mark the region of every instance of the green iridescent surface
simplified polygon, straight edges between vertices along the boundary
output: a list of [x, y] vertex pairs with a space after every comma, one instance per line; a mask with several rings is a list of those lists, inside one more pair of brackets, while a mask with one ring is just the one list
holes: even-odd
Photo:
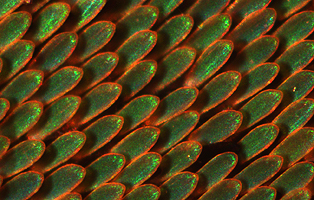
[[112, 153], [108, 153], [98, 158], [89, 165], [86, 168], [86, 175], [83, 181], [76, 189], [76, 191], [81, 192], [88, 192], [109, 181], [114, 177], [121, 171], [125, 164], [125, 159], [123, 155], [119, 154]]
[[129, 66], [143, 58], [146, 55], [150, 52], [155, 45], [157, 40], [157, 36], [156, 32], [148, 30], [143, 30], [145, 31], [141, 31], [137, 32], [130, 37], [129, 37], [127, 41], [120, 46], [116, 51], [119, 57], [119, 62], [115, 71], [116, 73], [120, 73], [125, 71], [127, 70]]
[[33, 165], [43, 154], [45, 150], [45, 145], [42, 141], [36, 140], [27, 140], [18, 144], [12, 148], [1, 158], [0, 167], [0, 175], [5, 178], [9, 177], [20, 172], [25, 169]]
[[0, 8], [0, 18], [1, 18], [6, 15], [7, 15], [12, 12], [17, 8], [23, 3], [23, 0], [1, 0], [0, 2], [2, 6]]
[[8, 149], [10, 145], [10, 141], [9, 138], [8, 138], [4, 136], [0, 135], [0, 157], [1, 159], [2, 155], [4, 155]]
[[279, 40], [276, 37], [272, 36], [262, 36], [251, 42], [240, 51], [235, 58], [233, 62], [232, 61], [229, 65], [232, 69], [236, 70], [242, 74], [244, 74], [251, 70], [256, 66], [263, 63], [269, 59], [273, 54], [276, 50], [279, 44]]
[[219, 13], [220, 12], [229, 4], [229, 0], [210, 0], [212, 1], [204, 0], [198, 0], [188, 9], [187, 14], [189, 14], [194, 20], [195, 25], [197, 26], [199, 25], [207, 19], [212, 16]]
[[125, 137], [118, 143], [109, 150], [113, 153], [117, 153], [122, 154], [125, 158], [126, 163], [128, 163], [135, 158], [149, 151], [151, 148], [156, 142], [159, 136], [160, 131], [158, 128], [152, 127], [147, 127], [147, 126], [138, 129], [129, 134]]
[[187, 198], [193, 191], [194, 190], [196, 186], [198, 181], [198, 177], [196, 174], [189, 172], [183, 172], [175, 175], [162, 184], [160, 187], [161, 192], [160, 199], [175, 200], [179, 200]]
[[199, 200], [213, 199], [218, 200], [231, 200], [236, 199], [236, 198], [239, 194], [241, 190], [241, 183], [239, 180], [233, 179], [226, 179], [222, 181], [208, 190], [205, 194], [200, 197]]
[[121, 93], [122, 88], [119, 84], [107, 82], [106, 83], [100, 84], [87, 93], [82, 99], [80, 106], [76, 114], [73, 118], [72, 122], [76, 125], [81, 125], [89, 121], [93, 118], [100, 114], [108, 108], [117, 100]]
[[188, 142], [183, 142], [179, 144], [174, 147], [166, 154], [162, 157], [162, 161], [161, 161], [159, 169], [161, 170], [161, 174], [159, 174], [158, 178], [158, 182], [162, 182], [166, 180], [179, 172], [180, 172], [188, 167], [196, 161], [202, 150], [202, 145], [199, 143], [195, 141], [186, 141]]
[[20, 40], [13, 44], [14, 45], [8, 47], [5, 51], [0, 53], [0, 58], [2, 59], [4, 67], [3, 66], [0, 75], [0, 84], [1, 84], [7, 81], [12, 77], [26, 65], [29, 61], [32, 58], [35, 46], [33, 42], [25, 40]]
[[309, 40], [305, 40], [293, 45], [280, 55], [275, 61], [280, 67], [280, 75], [281, 73], [283, 79], [288, 77], [297, 71], [298, 71], [304, 68], [313, 60], [314, 52], [314, 41]]
[[300, 41], [305, 38], [313, 32], [314, 28], [314, 12], [310, 11], [306, 11], [297, 14], [290, 18], [282, 25], [275, 31], [273, 35], [277, 37], [280, 41], [280, 45], [282, 49], [286, 49], [290, 46]]
[[78, 152], [81, 149], [85, 142], [86, 138], [84, 134], [84, 133], [77, 131], [72, 131], [74, 132], [69, 132], [59, 137], [55, 140], [46, 148], [45, 152], [39, 161], [34, 164], [33, 169], [42, 173], [49, 171], [54, 168], [65, 162]]
[[23, 135], [35, 125], [38, 121], [43, 111], [43, 105], [41, 102], [35, 101], [29, 101], [19, 106], [8, 116], [5, 119], [0, 125], [0, 135], [3, 135], [9, 138], [11, 142], [15, 141]]
[[213, 78], [208, 84], [206, 84], [200, 92], [196, 100], [191, 109], [194, 109], [201, 114], [206, 112], [215, 107], [230, 97], [237, 88], [240, 83], [241, 79], [241, 75], [239, 72], [235, 71], [227, 71], [229, 72], [222, 73]]
[[[23, 10], [27, 11], [33, 14], [34, 13], [37, 11], [50, 1], [51, 0], [37, 0], [35, 1], [30, 4], [29, 3], [27, 4], [22, 5], [20, 9]], [[69, 1], [71, 0], [67, 0]], [[25, 3], [25, 0], [24, 1]]]
[[157, 59], [161, 57], [161, 56], [165, 54], [176, 46], [187, 37], [187, 36], [190, 32], [192, 28], [194, 23], [192, 17], [191, 17], [187, 15], [178, 15], [171, 18], [162, 25], [157, 31], [157, 41], [156, 45], [152, 51], [153, 57]]
[[226, 9], [226, 13], [230, 14], [231, 15], [234, 22], [238, 23], [240, 22], [250, 14], [258, 10], [260, 10], [268, 6], [268, 4], [272, 1], [270, 0], [262, 0], [258, 1], [252, 0], [236, 0]]
[[45, 105], [49, 104], [50, 103], [56, 99], [62, 96], [75, 87], [82, 78], [83, 76], [83, 71], [81, 68], [73, 67], [65, 67], [57, 71], [44, 81], [44, 82], [40, 88], [32, 98], [32, 99], [37, 100], [41, 102]]
[[272, 2], [272, 5], [276, 10], [278, 17], [279, 20], [282, 20], [288, 17], [294, 13], [296, 12], [307, 4], [310, 0], [278, 0]]
[[199, 183], [196, 188], [195, 193], [197, 195], [203, 194], [207, 190], [217, 183], [222, 180], [233, 170], [236, 165], [238, 160], [238, 156], [235, 153], [231, 152], [226, 152], [216, 156], [205, 164], [201, 169], [196, 172], [196, 173], [199, 177]]
[[43, 81], [44, 75], [42, 71], [38, 70], [28, 70], [21, 73], [12, 80], [11, 81], [0, 93], [0, 97], [2, 98], [6, 98], [10, 103], [10, 108], [14, 108], [19, 104], [25, 101], [26, 100], [38, 90], [41, 85]]
[[0, 36], [0, 51], [1, 51], [7, 46], [13, 43], [19, 39], [22, 38], [28, 29], [30, 25], [32, 20], [32, 16], [27, 12], [23, 11], [19, 12], [16, 12], [9, 15], [4, 18], [0, 23], [0, 31], [1, 29]]
[[157, 169], [161, 161], [161, 156], [157, 153], [153, 152], [149, 152], [142, 155], [133, 161], [123, 169], [113, 181], [114, 182], [122, 183], [122, 184], [126, 186], [127, 191], [138, 185], [139, 185], [152, 176], [152, 175]]
[[0, 120], [2, 120], [6, 115], [10, 107], [10, 104], [8, 100], [4, 98], [0, 98]]
[[78, 43], [76, 48], [71, 57], [70, 57], [68, 62], [72, 64], [77, 64], [82, 62], [93, 54], [99, 50], [108, 43], [114, 34], [115, 32], [115, 24], [109, 21], [99, 21], [95, 23], [94, 23], [85, 29], [84, 30], [84, 31], [79, 34]]
[[238, 144], [240, 148], [239, 158], [240, 162], [245, 162], [251, 159], [258, 154], [269, 147], [275, 140], [279, 132], [279, 128], [275, 125], [273, 124], [264, 124], [257, 127], [252, 130], [239, 141]]
[[269, 155], [260, 158], [256, 160], [249, 165], [245, 168], [238, 174], [233, 178], [240, 180], [242, 184], [242, 191], [243, 193], [249, 191], [250, 191], [257, 187], [261, 185], [274, 176], [280, 169], [282, 165], [283, 161], [282, 157], [278, 156], [269, 156]]
[[159, 127], [160, 131], [160, 134], [157, 143], [153, 146], [152, 150], [161, 154], [165, 153], [168, 150], [175, 145], [192, 131], [196, 125], [199, 119], [199, 115], [197, 112], [193, 111], [187, 111], [169, 120]]
[[124, 118], [124, 124], [121, 133], [125, 133], [130, 130], [133, 129], [142, 122], [153, 114], [155, 110], [156, 110], [160, 100], [157, 96], [149, 95], [142, 95], [132, 100], [119, 111], [115, 114]]
[[71, 119], [71, 118], [76, 112], [79, 106], [81, 101], [80, 97], [76, 96], [72, 96], [68, 95], [70, 96], [65, 96], [59, 99], [52, 103], [49, 107], [45, 109], [42, 116], [37, 123], [30, 131], [27, 135], [30, 138], [35, 139], [39, 139], [43, 140], [44, 139], [50, 135]]
[[276, 198], [276, 190], [273, 188], [272, 187], [262, 186], [263, 187], [259, 187], [243, 196], [240, 200], [275, 200]]
[[34, 59], [30, 62], [29, 67], [30, 68], [38, 69], [43, 71], [46, 75], [50, 73], [56, 69], [65, 62], [65, 61], [73, 52], [77, 44], [77, 41], [78, 37], [76, 33], [67, 32], [63, 32], [55, 36], [50, 40], [49, 40]]
[[155, 200], [159, 199], [160, 194], [160, 190], [159, 187], [156, 186], [151, 184], [146, 184], [141, 186], [140, 186], [134, 189], [126, 195], [123, 199], [124, 200]]
[[198, 87], [199, 86], [206, 81], [220, 69], [223, 65], [229, 58], [233, 50], [233, 44], [231, 41], [227, 40], [219, 40], [206, 49], [204, 51], [197, 60], [193, 66], [190, 70], [185, 80], [185, 85], [190, 86], [194, 86]]
[[252, 13], [229, 33], [226, 37], [226, 39], [232, 40], [234, 44], [236, 50], [239, 50], [252, 41], [270, 30], [274, 24], [276, 19], [276, 12], [275, 10], [271, 8], [266, 8], [268, 9], [264, 9], [256, 11]]
[[290, 166], [299, 160], [312, 150], [314, 147], [314, 129], [312, 128], [303, 128], [287, 136], [281, 143], [276, 146], [270, 154], [271, 155], [278, 155], [283, 157], [283, 168], [286, 168]]
[[85, 169], [82, 167], [78, 165], [73, 164], [69, 164], [61, 167], [56, 170], [51, 174], [47, 177], [45, 177], [43, 184], [40, 189], [33, 197], [34, 200], [38, 200], [43, 199], [52, 200], [62, 196], [63, 195], [74, 189], [77, 185], [81, 183], [85, 176]]
[[310, 190], [306, 188], [299, 188], [301, 189], [296, 189], [291, 191], [284, 196], [283, 196], [281, 200], [310, 200], [312, 196]]
[[250, 127], [258, 122], [273, 112], [280, 103], [283, 97], [283, 93], [279, 90], [275, 90], [269, 89], [271, 90], [265, 90], [261, 92], [255, 96], [241, 108], [238, 110], [242, 113], [243, 117], [243, 121], [240, 129], [244, 129]]
[[230, 136], [240, 127], [242, 120], [242, 115], [239, 111], [231, 110], [226, 110], [217, 114], [211, 118], [194, 131], [193, 131], [189, 137], [189, 140], [195, 140], [199, 142], [203, 145], [206, 145], [222, 141]]
[[294, 165], [288, 169], [269, 185], [270, 186], [275, 188], [280, 195], [284, 195], [293, 190], [296, 189], [304, 187], [311, 181], [314, 175], [314, 167], [313, 163], [307, 162], [301, 162]]
[[280, 68], [277, 64], [273, 63], [265, 63], [255, 67], [251, 70], [246, 73], [242, 78], [238, 88], [234, 95], [236, 100], [234, 100], [233, 104], [236, 105], [242, 102], [260, 91], [274, 80], [278, 73]]
[[107, 143], [110, 142], [113, 137], [116, 136], [122, 127], [124, 122], [123, 118], [119, 116], [112, 115], [108, 115], [99, 119], [83, 130], [86, 136], [86, 142], [81, 151], [79, 151], [76, 155], [78, 158], [87, 156], [88, 155], [94, 152], [103, 146]]
[[71, 9], [69, 5], [65, 3], [54, 3], [49, 5], [44, 8], [37, 14], [32, 23], [32, 25], [30, 31], [26, 34], [25, 38], [31, 40], [37, 45], [38, 45], [43, 42], [47, 39], [55, 32], [60, 28], [65, 21], [69, 15]]
[[190, 36], [185, 44], [190, 47], [195, 48], [198, 54], [200, 53], [216, 40], [222, 38], [228, 31], [231, 25], [231, 18], [229, 15], [225, 14], [219, 14], [210, 18], [197, 27], [199, 28]]
[[314, 84], [314, 72], [309, 70], [302, 70], [292, 75], [283, 82], [281, 84], [277, 89], [282, 91], [284, 96], [282, 103], [283, 106], [286, 106], [293, 102], [298, 100], [306, 96], [313, 90]]
[[18, 175], [6, 183], [5, 185], [1, 187], [0, 191], [0, 195], [2, 199], [7, 199], [22, 200], [29, 199], [32, 195], [38, 191], [41, 186], [44, 179], [43, 175], [37, 172], [30, 171], [28, 172], [22, 173]]
[[196, 99], [198, 95], [198, 89], [193, 87], [181, 87], [171, 93], [161, 100], [157, 109], [154, 113], [146, 123], [146, 124], [151, 125], [157, 126], [174, 117], [177, 116], [183, 112], [187, 109], [193, 104]]
[[84, 200], [97, 200], [101, 199], [112, 200], [120, 200], [122, 197], [125, 191], [125, 186], [121, 184], [117, 183], [108, 183], [99, 187], [89, 194]]
[[121, 85], [123, 89], [122, 90], [121, 96], [126, 100], [132, 97], [147, 85], [154, 76], [156, 72], [157, 68], [157, 64], [156, 61], [150, 60], [146, 60], [148, 61], [141, 61], [134, 66], [128, 70], [116, 80], [117, 83]]
[[153, 86], [155, 91], [157, 92], [161, 90], [173, 82], [183, 74], [192, 64], [196, 56], [196, 52], [193, 48], [185, 47], [180, 47], [182, 48], [177, 48], [164, 57], [163, 60], [158, 63], [157, 71], [155, 76], [153, 79], [154, 86]]
[[154, 6], [158, 8], [159, 12], [158, 16], [159, 20], [166, 18], [171, 12], [183, 2], [183, 0], [151, 0], [149, 4], [149, 5]]
[[314, 113], [314, 100], [312, 99], [302, 99], [292, 103], [281, 112], [272, 122], [273, 123], [278, 126], [282, 135], [282, 137], [284, 137], [288, 135], [297, 129], [302, 128], [313, 115]]
[[84, 75], [78, 85], [74, 88], [72, 92], [76, 94], [81, 94], [100, 82], [108, 76], [116, 66], [119, 60], [118, 55], [112, 52], [107, 52], [105, 53], [100, 53], [94, 56], [83, 64], [82, 66]]

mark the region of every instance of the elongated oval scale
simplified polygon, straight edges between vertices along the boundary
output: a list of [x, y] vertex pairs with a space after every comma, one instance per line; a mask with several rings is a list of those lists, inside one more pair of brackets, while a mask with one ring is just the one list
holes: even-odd
[[84, 200], [96, 200], [100, 199], [113, 200], [120, 200], [122, 197], [126, 189], [124, 185], [119, 183], [107, 183], [97, 188], [88, 195]]
[[291, 191], [281, 198], [281, 200], [291, 200], [295, 199], [304, 200], [310, 200], [312, 196], [310, 190], [306, 188], [298, 188], [300, 189], [296, 189]]
[[4, 136], [0, 135], [0, 158], [6, 153], [9, 148], [10, 144], [10, 139]]
[[275, 200], [276, 198], [276, 190], [274, 188], [266, 186], [261, 186], [263, 187], [259, 187], [243, 196], [240, 200]]
[[123, 200], [155, 200], [159, 199], [160, 194], [160, 190], [159, 187], [156, 186], [151, 184], [144, 184], [146, 185], [142, 185], [134, 189], [125, 196], [124, 196]]
[[10, 107], [10, 103], [7, 99], [3, 98], [0, 98], [0, 120], [2, 120], [6, 115]]
[[170, 1], [162, 0], [151, 0], [149, 3], [149, 5], [157, 7], [159, 11], [158, 19], [161, 20], [165, 18], [177, 7], [184, 1], [182, 0], [173, 0], [169, 2]]
[[60, 198], [58, 199], [60, 200], [82, 200], [82, 196], [78, 193], [69, 193], [64, 195]]
[[198, 199], [200, 200], [204, 200], [212, 198], [216, 200], [234, 200], [239, 194], [241, 190], [242, 186], [241, 182], [239, 180], [235, 179], [225, 179], [216, 185], [211, 188], [204, 194]]
[[0, 18], [1, 18], [9, 14], [15, 10], [16, 9], [23, 4], [24, 0], [5, 0], [2, 2], [1, 3], [6, 6], [3, 6], [1, 7], [0, 12]]
[[295, 1], [285, 0], [280, 0], [273, 2], [273, 5], [272, 5], [276, 10], [278, 16], [278, 20], [283, 20], [299, 10], [307, 4], [310, 0], [299, 0]]

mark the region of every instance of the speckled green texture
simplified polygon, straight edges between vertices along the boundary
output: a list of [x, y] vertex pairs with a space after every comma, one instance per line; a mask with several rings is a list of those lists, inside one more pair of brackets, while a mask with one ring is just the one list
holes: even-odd
[[45, 75], [47, 75], [56, 69], [65, 62], [65, 61], [73, 52], [77, 44], [78, 36], [74, 33], [68, 32], [64, 32], [55, 36], [50, 40], [49, 40], [34, 59], [30, 62], [29, 67], [31, 68], [38, 69], [43, 71]]
[[125, 133], [130, 130], [133, 129], [142, 122], [153, 114], [155, 110], [156, 110], [159, 103], [159, 99], [157, 96], [149, 95], [142, 95], [132, 100], [119, 111], [116, 114], [124, 118], [124, 123], [123, 127], [121, 131], [123, 133]]
[[274, 9], [269, 8], [256, 11], [252, 13], [229, 33], [226, 38], [232, 40], [234, 43], [236, 51], [237, 50], [241, 49], [252, 41], [270, 30], [274, 24], [276, 19], [276, 12]]
[[177, 48], [164, 57], [163, 60], [158, 63], [157, 71], [155, 76], [153, 80], [152, 80], [154, 84], [154, 91], [158, 92], [173, 82], [183, 74], [192, 64], [193, 63], [196, 56], [196, 52], [193, 48], [185, 47], [180, 47], [182, 48]]
[[206, 145], [218, 142], [220, 142], [232, 135], [240, 126], [242, 121], [242, 115], [239, 111], [231, 110], [226, 110], [217, 114], [211, 118], [194, 131], [193, 131], [189, 137], [189, 140], [195, 140], [199, 142], [203, 145]]
[[239, 194], [241, 190], [241, 183], [239, 180], [233, 179], [225, 179], [213, 187], [209, 189], [206, 193], [199, 198], [199, 200], [213, 199], [218, 200], [231, 200], [236, 199], [236, 198]]
[[21, 173], [6, 183], [0, 190], [0, 194], [1, 198], [5, 199], [24, 200], [30, 198], [33, 194], [37, 192], [41, 186], [43, 181], [44, 181], [44, 177], [42, 174], [35, 172], [31, 171], [29, 172]]
[[146, 123], [146, 124], [151, 125], [157, 126], [174, 117], [177, 116], [183, 112], [187, 109], [193, 104], [196, 99], [198, 95], [198, 89], [194, 87], [181, 87], [172, 92], [160, 101], [160, 103], [157, 109], [154, 113]]
[[27, 140], [18, 144], [5, 153], [7, 154], [2, 157], [0, 165], [0, 175], [5, 178], [12, 176], [33, 165], [33, 163], [37, 161], [43, 154], [45, 150], [45, 145], [42, 141], [36, 140]]
[[111, 148], [111, 152], [114, 153], [118, 153], [124, 155], [126, 162], [127, 163], [144, 153], [148, 152], [151, 148], [156, 142], [159, 136], [160, 130], [158, 129], [159, 128], [146, 126], [138, 129], [129, 134], [118, 143], [116, 145]]
[[186, 141], [188, 142], [183, 142], [177, 145], [171, 149], [168, 153], [163, 156], [159, 169], [161, 170], [161, 174], [159, 174], [158, 178], [158, 182], [162, 182], [185, 169], [191, 165], [196, 161], [202, 150], [202, 146], [200, 143], [193, 141]]
[[20, 40], [14, 44], [6, 49], [5, 51], [0, 53], [0, 58], [2, 59], [4, 67], [2, 69], [0, 75], [0, 82], [1, 84], [7, 81], [12, 77], [25, 66], [28, 61], [32, 58], [35, 46], [32, 41]]
[[38, 70], [28, 70], [21, 73], [12, 80], [0, 93], [0, 97], [5, 98], [10, 101], [10, 108], [14, 108], [19, 104], [26, 100], [38, 90], [41, 85], [43, 81], [44, 75], [42, 71]]
[[150, 52], [155, 45], [157, 40], [157, 36], [156, 32], [148, 30], [143, 30], [145, 31], [141, 31], [137, 32], [130, 37], [119, 47], [116, 51], [119, 57], [119, 62], [115, 71], [118, 74], [127, 70], [129, 66], [133, 64], [141, 59]]
[[204, 0], [198, 0], [188, 9], [187, 14], [189, 14], [194, 20], [195, 25], [197, 26], [201, 24], [203, 22], [210, 17], [215, 15], [222, 11], [229, 3], [229, 0], [210, 0], [212, 1]]
[[230, 14], [235, 23], [239, 23], [240, 22], [250, 14], [258, 10], [260, 10], [268, 6], [268, 4], [272, 1], [270, 0], [262, 0], [258, 1], [252, 0], [236, 0], [226, 9], [226, 13]]
[[43, 199], [52, 200], [58, 198], [74, 189], [77, 185], [81, 183], [85, 176], [85, 169], [82, 167], [78, 165], [73, 164], [69, 164], [61, 167], [56, 170], [51, 174], [47, 177], [46, 177], [42, 186], [40, 189], [33, 197], [34, 200], [38, 200]]
[[199, 177], [199, 182], [194, 193], [199, 195], [204, 193], [205, 192], [214, 185], [225, 178], [234, 168], [237, 165], [238, 157], [235, 153], [230, 152], [226, 152], [216, 156], [205, 164], [201, 169], [196, 172], [196, 173]]
[[275, 140], [279, 132], [279, 128], [276, 125], [272, 124], [264, 124], [257, 127], [252, 130], [239, 141], [238, 144], [240, 148], [239, 157], [240, 162], [245, 162], [251, 159], [269, 147]]
[[240, 83], [241, 79], [241, 75], [239, 72], [235, 71], [227, 71], [229, 72], [222, 73], [213, 78], [208, 84], [206, 84], [200, 92], [195, 103], [194, 105], [193, 103], [192, 109], [194, 109], [201, 114], [206, 112], [210, 110], [218, 105], [230, 97], [237, 88]]
[[69, 132], [62, 135], [55, 140], [46, 148], [45, 152], [39, 161], [34, 164], [33, 168], [42, 173], [49, 171], [54, 168], [67, 161], [81, 149], [85, 142], [86, 138], [84, 134], [84, 133], [77, 131], [72, 131], [74, 132]]
[[196, 125], [199, 119], [199, 115], [197, 112], [193, 111], [186, 111], [176, 117], [173, 118], [169, 120], [159, 127], [160, 131], [160, 134], [157, 143], [154, 145], [152, 150], [161, 154], [165, 153], [168, 150], [175, 145], [192, 131]]
[[111, 52], [108, 52], [104, 53], [100, 53], [94, 56], [83, 64], [82, 66], [84, 74], [83, 78], [81, 80], [77, 86], [71, 91], [76, 94], [81, 94], [100, 82], [108, 76], [116, 66], [118, 62], [119, 59], [117, 54]]
[[0, 135], [0, 157], [1, 159], [2, 155], [4, 155], [8, 149], [10, 145], [10, 141], [7, 137], [3, 136]]
[[198, 181], [198, 177], [196, 174], [189, 172], [183, 172], [175, 175], [162, 184], [160, 187], [161, 192], [160, 199], [175, 200], [179, 200], [187, 198], [193, 191], [194, 190], [196, 186]]
[[22, 38], [28, 29], [31, 23], [32, 19], [31, 15], [27, 12], [23, 11], [19, 12], [16, 12], [9, 15], [4, 18], [0, 23], [0, 31], [1, 29], [0, 36], [0, 51], [7, 46], [11, 44], [21, 38]]
[[108, 153], [98, 158], [89, 165], [86, 168], [86, 175], [83, 181], [76, 189], [76, 191], [81, 192], [88, 192], [109, 181], [114, 177], [121, 171], [125, 164], [125, 159], [123, 155], [119, 154], [112, 153]]
[[30, 31], [26, 34], [25, 38], [31, 40], [37, 45], [38, 45], [43, 42], [47, 39], [55, 32], [60, 28], [65, 21], [69, 15], [71, 9], [69, 5], [65, 3], [54, 3], [49, 5], [44, 8], [37, 14], [32, 23], [32, 25]]
[[283, 157], [283, 168], [286, 168], [292, 165], [296, 162], [302, 158], [314, 148], [314, 129], [312, 128], [303, 128], [289, 135], [281, 142], [276, 146], [270, 154], [271, 155], [278, 155]]
[[236, 100], [232, 103], [235, 105], [240, 103], [252, 96], [260, 91], [274, 80], [278, 73], [280, 68], [277, 64], [273, 63], [265, 63], [260, 65], [259, 65], [246, 73], [242, 78], [238, 88], [235, 94], [235, 96]]
[[308, 40], [304, 40], [294, 45], [289, 48], [278, 57], [275, 61], [280, 67], [280, 73], [283, 79], [286, 78], [296, 72], [304, 68], [313, 60], [314, 52], [314, 41]]
[[57, 71], [44, 81], [44, 82], [40, 88], [32, 98], [41, 102], [45, 105], [46, 105], [57, 99], [65, 94], [77, 85], [80, 80], [82, 79], [83, 75], [83, 71], [81, 68], [75, 67], [65, 67]]
[[134, 160], [127, 166], [123, 169], [113, 181], [114, 182], [122, 183], [122, 184], [126, 186], [127, 191], [138, 185], [139, 185], [152, 176], [152, 175], [157, 169], [161, 161], [161, 157], [158, 153], [152, 152], [148, 153], [146, 153]]
[[182, 0], [151, 0], [149, 4], [150, 5], [157, 7], [159, 11], [159, 13], [158, 17], [160, 20], [165, 18], [177, 7], [184, 1]]
[[4, 98], [0, 98], [0, 120], [2, 120], [6, 115], [10, 107], [10, 104], [8, 100]]
[[199, 25], [197, 30], [189, 37], [187, 42], [185, 44], [190, 47], [195, 48], [198, 54], [200, 53], [216, 40], [222, 38], [228, 31], [231, 25], [231, 18], [229, 15], [225, 14], [219, 14], [210, 18], [200, 25]]
[[310, 200], [312, 196], [310, 190], [306, 188], [298, 188], [300, 189], [296, 189], [291, 191], [284, 196], [283, 196], [281, 200]]
[[21, 0], [1, 0], [1, 5], [2, 5], [0, 9], [0, 18], [1, 18], [6, 15], [7, 15], [12, 12], [22, 4], [24, 2]]
[[9, 138], [11, 142], [15, 141], [23, 135], [35, 125], [38, 121], [43, 111], [43, 106], [41, 102], [35, 101], [29, 101], [19, 106], [8, 116], [5, 119], [0, 125], [0, 135], [3, 135]]
[[76, 96], [72, 96], [68, 95], [70, 96], [65, 96], [59, 99], [52, 103], [49, 107], [45, 109], [42, 116], [34, 127], [30, 131], [27, 135], [29, 138], [36, 139], [40, 139], [42, 140], [49, 136], [63, 125], [68, 122], [71, 118], [76, 112], [79, 106], [81, 101], [80, 97]]
[[313, 115], [314, 113], [314, 100], [312, 99], [301, 99], [291, 104], [287, 107], [271, 122], [278, 126], [282, 135], [282, 137], [284, 137], [288, 135], [297, 129], [302, 128]]
[[310, 11], [306, 11], [297, 14], [290, 18], [282, 25], [277, 29], [273, 35], [277, 37], [280, 41], [280, 45], [282, 49], [286, 49], [290, 46], [300, 41], [305, 38], [313, 32], [314, 26], [314, 12]]
[[83, 130], [86, 136], [86, 142], [81, 151], [79, 151], [76, 155], [78, 158], [87, 156], [94, 152], [103, 146], [110, 141], [115, 136], [116, 136], [122, 127], [124, 122], [123, 118], [119, 116], [112, 115], [108, 115], [99, 119]]
[[296, 12], [307, 4], [310, 0], [279, 0], [272, 2], [272, 5], [276, 10], [278, 17], [279, 20], [282, 20], [290, 16], [291, 15]]
[[251, 70], [256, 66], [263, 63], [269, 59], [273, 54], [276, 50], [279, 44], [279, 40], [276, 37], [272, 36], [262, 36], [258, 38], [251, 42], [240, 51], [235, 58], [233, 62], [229, 65], [232, 69], [236, 70], [242, 74], [244, 74]]
[[115, 32], [115, 24], [109, 21], [99, 21], [95, 23], [94, 23], [88, 27], [82, 32], [79, 35], [77, 47], [72, 55], [69, 59], [70, 64], [77, 64], [82, 62], [93, 54], [99, 50], [108, 43], [114, 34]]
[[151, 184], [147, 184], [138, 187], [134, 189], [123, 198], [123, 200], [155, 200], [159, 199], [160, 194], [160, 190], [159, 187], [156, 186]]
[[204, 51], [197, 60], [196, 62], [190, 70], [185, 80], [185, 85], [190, 86], [199, 86], [206, 81], [220, 69], [223, 65], [229, 58], [233, 50], [233, 44], [231, 41], [227, 40], [219, 40], [205, 50]]
[[314, 171], [314, 167], [313, 163], [309, 162], [301, 162], [294, 165], [287, 170], [269, 185], [270, 186], [275, 188], [280, 195], [284, 195], [293, 190], [296, 189], [304, 187], [313, 179]]
[[275, 200], [276, 198], [276, 190], [274, 188], [265, 186], [261, 186], [263, 187], [259, 187], [243, 196], [240, 200]]
[[278, 156], [265, 156], [256, 160], [249, 165], [245, 168], [238, 174], [233, 178], [240, 180], [242, 184], [242, 192], [252, 191], [251, 190], [261, 185], [274, 176], [280, 169], [282, 165], [283, 160], [282, 157]]
[[148, 84], [155, 74], [157, 69], [157, 65], [156, 61], [150, 60], [146, 60], [148, 61], [142, 61], [138, 63], [134, 66], [128, 70], [116, 80], [117, 83], [121, 85], [123, 89], [122, 90], [121, 97], [122, 95], [123, 99], [128, 99], [132, 97]]
[[298, 100], [306, 96], [313, 90], [314, 84], [314, 72], [309, 70], [302, 70], [292, 75], [283, 82], [281, 84], [277, 89], [282, 91], [284, 96], [282, 103], [283, 106], [286, 106], [293, 102]]
[[82, 198], [80, 194], [78, 193], [69, 193], [65, 195], [62, 197], [58, 199], [60, 200], [82, 200]]
[[101, 199], [112, 200], [120, 200], [122, 197], [125, 191], [125, 186], [121, 184], [117, 183], [108, 183], [99, 187], [89, 194], [84, 200], [97, 200]]
[[73, 117], [73, 121], [72, 122], [76, 125], [81, 125], [89, 121], [95, 117], [100, 114], [108, 108], [117, 100], [121, 93], [122, 88], [119, 84], [107, 82], [106, 83], [100, 84], [85, 95], [82, 99], [82, 101], [76, 115]]
[[279, 90], [275, 90], [269, 89], [271, 90], [265, 90], [261, 92], [255, 96], [241, 108], [238, 110], [242, 113], [243, 117], [243, 121], [240, 129], [245, 129], [249, 127], [250, 127], [258, 122], [263, 119], [274, 111], [280, 103], [283, 97], [283, 93]]

